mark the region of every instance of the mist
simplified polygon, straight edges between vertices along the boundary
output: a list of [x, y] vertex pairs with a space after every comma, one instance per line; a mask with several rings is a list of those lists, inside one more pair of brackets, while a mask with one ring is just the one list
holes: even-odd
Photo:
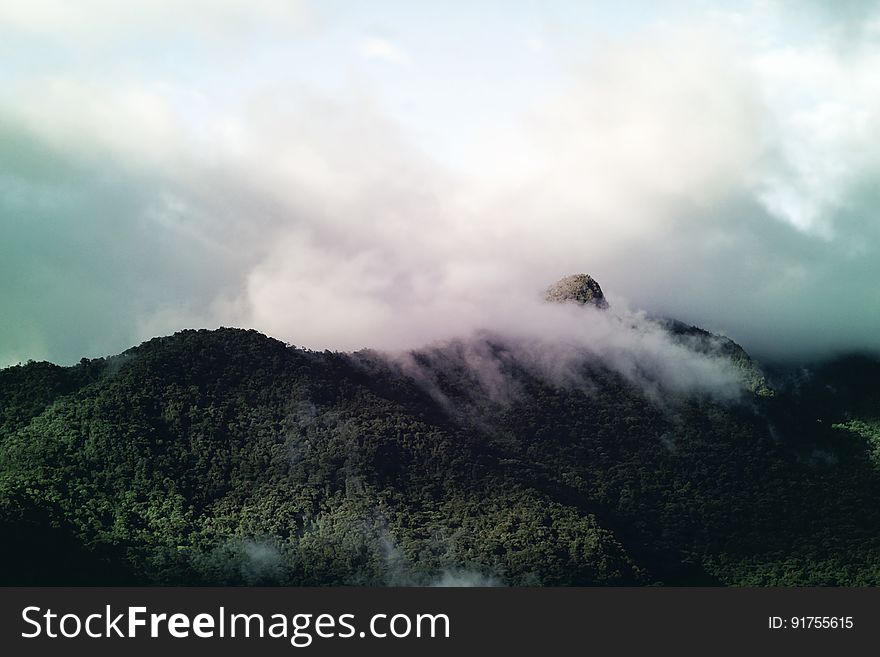
[[[880, 351], [880, 224], [876, 221], [880, 110], [878, 14], [870, 4], [832, 20], [827, 10], [742, 1], [725, 10], [679, 11], [664, 3], [620, 28], [577, 14], [566, 2], [549, 9], [539, 33], [527, 43], [480, 34], [462, 38], [465, 62], [421, 50], [416, 38], [432, 23], [430, 46], [452, 53], [456, 19], [399, 15], [383, 4], [368, 18], [302, 3], [279, 20], [272, 2], [249, 9], [247, 26], [232, 20], [203, 21], [154, 9], [147, 35], [113, 12], [108, 26], [97, 19], [102, 2], [92, 3], [74, 24], [49, 20], [37, 2], [31, 12], [0, 11], [0, 42], [6, 91], [0, 95], [0, 295], [0, 366], [32, 358], [64, 363], [117, 352], [151, 337], [189, 327], [250, 326], [296, 345], [320, 349], [405, 351], [485, 332], [508, 337], [537, 359], [534, 367], [566, 370], [568, 360], [541, 354], [545, 343], [569, 344], [612, 362], [616, 369], [647, 386], [730, 390], [723, 367], [683, 353], [637, 313], [673, 317], [730, 336], [761, 361], [815, 360], [845, 351]], [[584, 271], [599, 280], [617, 313], [583, 323], [535, 301], [545, 287], [564, 274]], [[198, 35], [196, 52], [176, 52], [180, 35]], [[244, 4], [224, 2], [224, 16], [239, 16]], [[463, 20], [478, 23], [478, 9], [461, 9]], [[118, 40], [118, 32], [136, 34], [139, 47]], [[470, 66], [492, 84], [467, 81]], [[165, 51], [180, 58], [176, 67], [154, 54]], [[318, 76], [299, 62], [320, 61]], [[393, 25], [377, 37], [374, 25]]]
[[470, 405], [484, 403], [507, 406], [528, 395], [522, 390], [521, 373], [557, 388], [578, 389], [589, 395], [593, 387], [590, 368], [606, 368], [639, 388], [647, 398], [661, 406], [670, 400], [692, 395], [705, 396], [727, 403], [742, 401], [750, 390], [747, 372], [716, 348], [701, 349], [692, 341], [672, 334], [664, 324], [623, 306], [605, 310], [573, 303], [548, 303], [536, 296], [507, 307], [496, 307], [496, 314], [485, 317], [484, 324], [496, 326], [494, 331], [482, 330], [451, 340], [435, 342], [414, 351], [360, 352], [354, 355], [363, 359], [367, 367], [374, 366], [377, 357], [397, 374], [414, 380], [445, 408], [454, 413], [462, 411], [459, 400], [450, 399], [438, 377], [456, 373], [469, 381], [466, 402]]

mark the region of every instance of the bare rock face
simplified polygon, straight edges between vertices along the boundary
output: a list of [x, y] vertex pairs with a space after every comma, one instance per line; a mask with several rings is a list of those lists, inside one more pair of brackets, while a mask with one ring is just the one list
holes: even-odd
[[575, 274], [563, 278], [548, 289], [545, 296], [546, 301], [561, 303], [573, 301], [582, 305], [591, 304], [601, 309], [607, 309], [609, 306], [599, 284], [590, 276], [586, 274]]

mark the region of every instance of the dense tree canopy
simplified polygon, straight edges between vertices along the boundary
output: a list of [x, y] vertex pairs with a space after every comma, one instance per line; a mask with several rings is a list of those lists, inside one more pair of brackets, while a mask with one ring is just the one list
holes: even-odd
[[880, 584], [880, 456], [880, 364], [864, 357], [833, 364], [770, 395], [756, 394], [738, 404], [722, 404], [700, 395], [657, 401], [598, 362], [583, 362], [584, 386], [557, 386], [508, 360], [503, 374], [516, 384], [517, 394], [501, 400], [475, 393], [470, 372], [453, 358], [423, 360], [434, 376], [430, 387], [373, 353], [343, 354], [300, 350], [249, 330], [223, 329], [216, 331], [187, 331], [150, 341], [117, 357], [84, 361], [69, 369], [36, 362], [0, 371], [0, 578], [4, 584], [429, 584], [447, 574], [512, 585], [725, 584]]

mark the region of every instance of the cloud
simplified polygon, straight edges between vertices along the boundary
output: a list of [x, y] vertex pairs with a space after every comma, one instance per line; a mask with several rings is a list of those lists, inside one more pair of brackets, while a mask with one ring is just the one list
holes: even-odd
[[[740, 401], [746, 393], [745, 373], [719, 353], [702, 353], [672, 336], [663, 324], [631, 310], [620, 299], [609, 311], [569, 304], [546, 303], [540, 296], [514, 293], [488, 310], [480, 323], [494, 328], [408, 352], [392, 352], [385, 355], [391, 367], [421, 384], [439, 403], [453, 412], [459, 412], [440, 379], [453, 372], [467, 377], [469, 394], [475, 402], [508, 405], [521, 396], [522, 372], [555, 387], [579, 389], [589, 393], [593, 386], [589, 366], [600, 364], [640, 388], [647, 397], [659, 403], [685, 395], [705, 395], [724, 402]], [[370, 363], [370, 353], [363, 356]]]
[[113, 166], [58, 149], [26, 132], [0, 129], [0, 228], [4, 237], [0, 242], [0, 285], [5, 311], [0, 318], [0, 360], [10, 364], [27, 358], [52, 358], [69, 362], [84, 356], [110, 353], [133, 339], [145, 337], [140, 327], [155, 324], [164, 313], [174, 315], [172, 322], [196, 326], [213, 318], [211, 310], [224, 286], [237, 284], [229, 280], [242, 256], [174, 218], [172, 198], [176, 186], [154, 174], [131, 169], [115, 160]]
[[[880, 90], [875, 80], [880, 47], [866, 26], [844, 48], [821, 22], [805, 24], [807, 39], [789, 36], [786, 11], [768, 12], [757, 2], [734, 15], [696, 14], [683, 21], [615, 31], [583, 45], [577, 59], [533, 58], [566, 71], [567, 89], [553, 97], [537, 97], [515, 126], [501, 125], [467, 148], [467, 170], [441, 164], [385, 110], [379, 93], [362, 79], [332, 89], [282, 77], [231, 76], [218, 90], [194, 73], [173, 75], [142, 62], [103, 75], [90, 59], [20, 71], [0, 99], [0, 217], [4, 314], [0, 322], [0, 363], [31, 357], [67, 361], [119, 351], [141, 340], [188, 326], [249, 325], [299, 345], [321, 348], [414, 348], [438, 340], [521, 324], [538, 334], [546, 328], [529, 318], [535, 293], [562, 275], [586, 270], [613, 296], [639, 307], [726, 332], [763, 358], [810, 357], [844, 349], [880, 349], [880, 291], [877, 287], [880, 224], [876, 221]], [[79, 4], [79, 13], [43, 2], [0, 10], [0, 30], [44, 44], [46, 38], [112, 53], [114, 35], [135, 34], [140, 3], [130, 13], [110, 8], [104, 25], [91, 24], [105, 5]], [[243, 24], [296, 30], [300, 4], [246, 4], [229, 1], [207, 13], [208, 28], [190, 26], [204, 6], [194, 2], [168, 34], [235, 31]], [[368, 36], [359, 54], [405, 65], [411, 58], [389, 41]], [[147, 22], [172, 23], [170, 5], [158, 3]], [[89, 30], [102, 31], [101, 46], [90, 46]], [[254, 52], [243, 46], [229, 50], [246, 59]], [[257, 57], [246, 71], [264, 70]]]
[[445, 571], [429, 586], [436, 587], [456, 588], [467, 587], [496, 587], [501, 585], [499, 579], [492, 577], [488, 577], [480, 573], [466, 570], [452, 570]]
[[95, 47], [93, 39], [100, 38], [115, 42], [148, 35], [153, 40], [180, 35], [226, 37], [239, 35], [268, 26], [299, 27], [306, 18], [305, 4], [297, 0], [191, 0], [183, 4], [169, 0], [130, 0], [123, 4], [109, 0], [79, 0], [75, 3], [58, 0], [33, 0], [27, 3], [7, 2], [0, 4], [0, 29], [42, 37], [72, 45], [82, 44], [82, 39], [90, 39], [89, 47]]
[[412, 58], [401, 48], [385, 38], [374, 36], [368, 36], [361, 41], [360, 48], [361, 55], [366, 59], [372, 59], [381, 60], [410, 69], [413, 65]]
[[796, 23], [805, 23], [812, 27], [820, 24], [836, 40], [864, 36], [865, 32], [876, 31], [876, 19], [880, 14], [880, 3], [876, 0], [846, 0], [830, 3], [820, 0], [784, 0], [778, 4], [768, 3], [768, 9], [778, 12], [778, 19]]
[[829, 239], [833, 237], [843, 214], [858, 196], [852, 192], [880, 169], [880, 152], [870, 146], [880, 124], [880, 84], [873, 73], [880, 62], [880, 48], [869, 47], [857, 54], [839, 54], [824, 45], [801, 49], [774, 49], [755, 58], [752, 63], [771, 108], [778, 160], [772, 170], [757, 178], [755, 183], [761, 203], [772, 215], [790, 223], [797, 229]]
[[538, 54], [544, 51], [545, 45], [543, 39], [534, 36], [530, 36], [525, 39], [524, 44], [527, 49], [534, 54]]

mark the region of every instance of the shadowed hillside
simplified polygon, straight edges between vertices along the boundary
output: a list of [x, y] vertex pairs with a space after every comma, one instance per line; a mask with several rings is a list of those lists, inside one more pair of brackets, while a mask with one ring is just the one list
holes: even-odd
[[157, 338], [111, 359], [85, 360], [69, 369], [36, 362], [0, 371], [0, 523], [3, 537], [2, 584], [428, 584], [443, 580], [516, 585], [727, 584], [880, 584], [880, 479], [869, 429], [878, 425], [877, 362], [861, 358], [858, 368], [830, 365], [799, 384], [770, 395], [747, 393], [738, 401], [720, 401], [699, 392], [658, 398], [600, 360], [584, 357], [563, 383], [536, 369], [501, 338], [486, 334], [416, 352], [404, 362], [370, 352], [346, 354], [300, 350], [250, 330], [220, 329]]

